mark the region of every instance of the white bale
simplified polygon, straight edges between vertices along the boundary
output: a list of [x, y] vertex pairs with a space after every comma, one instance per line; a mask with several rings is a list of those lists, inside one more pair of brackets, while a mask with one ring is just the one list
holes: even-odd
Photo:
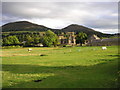
[[32, 48], [29, 48], [28, 50], [29, 52], [32, 51]]
[[108, 48], [106, 47], [102, 47], [102, 50], [106, 50]]

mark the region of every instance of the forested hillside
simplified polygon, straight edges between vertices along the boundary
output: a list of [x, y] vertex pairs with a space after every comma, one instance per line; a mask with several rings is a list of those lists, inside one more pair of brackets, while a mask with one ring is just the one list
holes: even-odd
[[[26, 32], [34, 32], [32, 31], [36, 32], [34, 31], [39, 32], [43, 32], [49, 30], [50, 30], [56, 33], [56, 34], [60, 34], [62, 32], [73, 32], [77, 33], [82, 32], [86, 33], [89, 37], [90, 36], [94, 34], [98, 35], [100, 37], [108, 37], [113, 36], [111, 34], [107, 34], [99, 32], [87, 27], [75, 24], [72, 24], [64, 28], [60, 29], [55, 29], [49, 28], [45, 26], [36, 24], [26, 21], [17, 21], [19, 22], [14, 22], [8, 23], [2, 26], [2, 32], [13, 32], [11, 33], [15, 32], [18, 33], [24, 31], [23, 33]], [[18, 31], [20, 32], [17, 32]]]

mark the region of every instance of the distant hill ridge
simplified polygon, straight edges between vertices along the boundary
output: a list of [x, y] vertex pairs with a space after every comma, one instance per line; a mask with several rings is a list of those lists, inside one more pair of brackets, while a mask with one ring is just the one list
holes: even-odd
[[51, 28], [44, 27], [46, 26], [36, 24], [26, 21], [17, 21], [19, 22], [14, 22], [8, 23], [2, 26], [2, 31], [4, 32], [17, 31], [44, 31], [49, 29]]
[[83, 32], [89, 35], [91, 35], [95, 34], [99, 36], [100, 37], [108, 37], [112, 35], [110, 34], [106, 34], [99, 32], [87, 27], [81, 25], [73, 24], [70, 25], [64, 28], [60, 29], [55, 29], [49, 28], [45, 26], [36, 24], [26, 21], [16, 21], [18, 22], [14, 22], [8, 23], [2, 26], [2, 32], [6, 32], [17, 31], [37, 31], [41, 32], [45, 31], [49, 29], [55, 32], [60, 32], [58, 31], [65, 32], [73, 32], [78, 33], [79, 32]]

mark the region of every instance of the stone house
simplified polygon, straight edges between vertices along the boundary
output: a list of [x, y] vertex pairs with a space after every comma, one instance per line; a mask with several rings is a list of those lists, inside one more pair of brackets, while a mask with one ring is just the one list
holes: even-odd
[[75, 45], [76, 44], [75, 33], [73, 32], [68, 32], [65, 34], [62, 33], [62, 34], [58, 36], [59, 39], [61, 44], [70, 45]]

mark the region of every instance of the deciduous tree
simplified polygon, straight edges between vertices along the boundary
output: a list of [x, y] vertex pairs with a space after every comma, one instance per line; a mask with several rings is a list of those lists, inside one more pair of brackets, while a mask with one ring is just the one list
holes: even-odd
[[42, 44], [45, 46], [49, 47], [53, 45], [56, 46], [58, 43], [58, 38], [56, 34], [50, 30], [48, 30], [47, 32], [46, 30], [45, 36], [44, 34]]

